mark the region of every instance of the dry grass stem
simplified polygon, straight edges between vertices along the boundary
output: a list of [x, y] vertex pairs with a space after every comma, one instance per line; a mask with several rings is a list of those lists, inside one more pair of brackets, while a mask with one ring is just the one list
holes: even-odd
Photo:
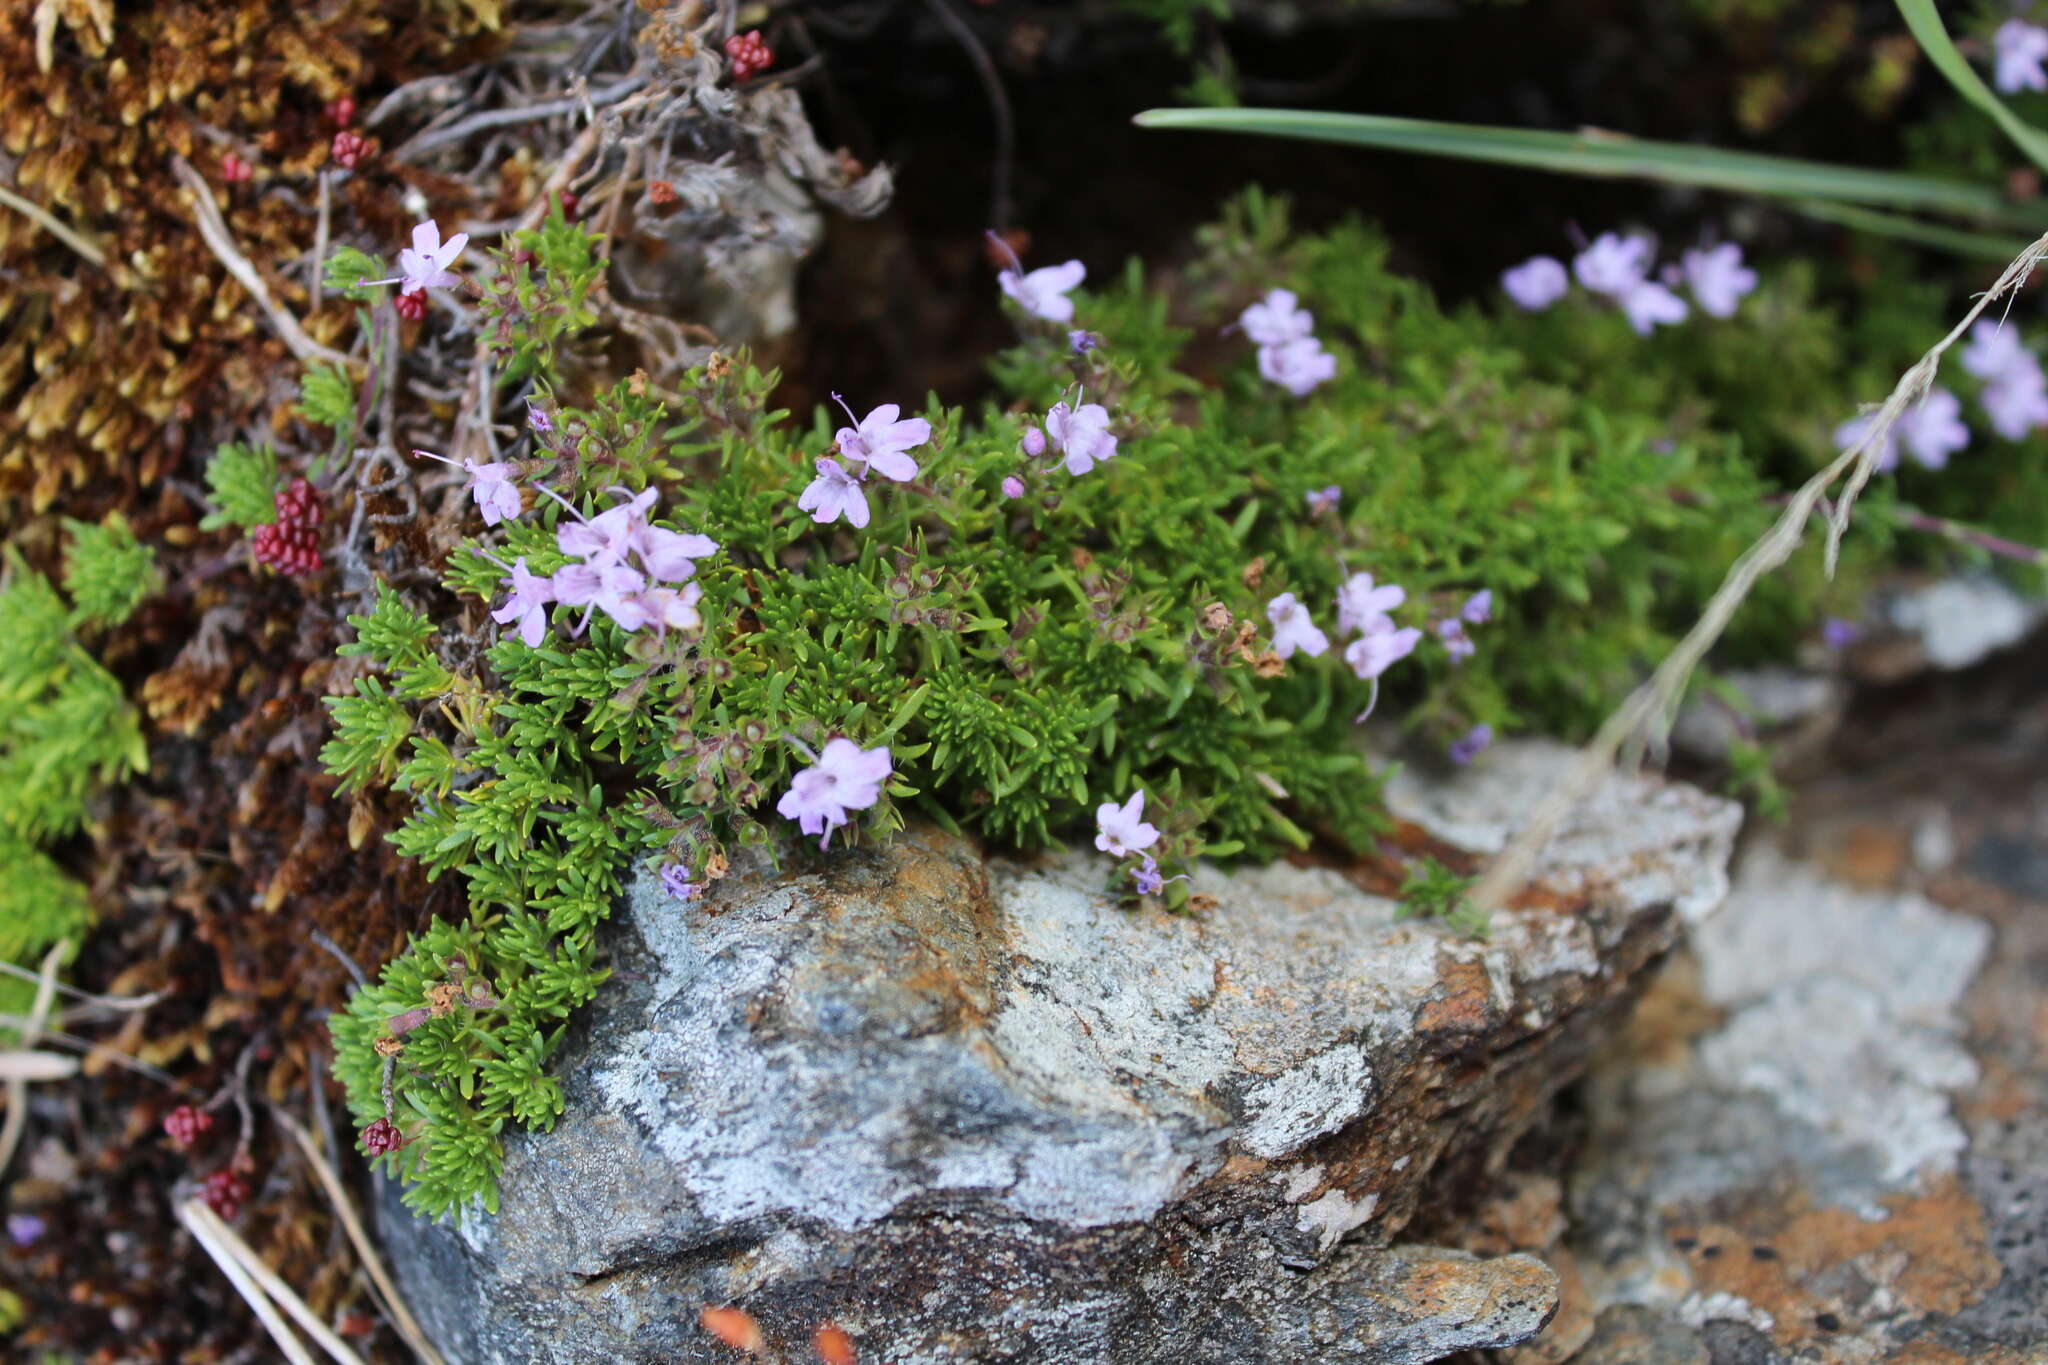
[[[56, 972], [71, 942], [67, 939], [54, 944], [45, 955], [40, 965], [37, 988], [30, 1013], [21, 1030], [19, 1045], [23, 1051], [32, 1051], [40, 1038], [56, 995]], [[28, 1103], [27, 1077], [9, 1076], [6, 1081], [7, 1110], [4, 1121], [0, 1123], [0, 1174], [4, 1174], [20, 1142], [26, 1123]]]
[[[201, 1201], [188, 1199], [180, 1209], [180, 1216], [219, 1263], [224, 1251], [262, 1295], [281, 1307], [339, 1365], [364, 1365], [360, 1357], [290, 1288], [232, 1228]], [[239, 1279], [237, 1285], [247, 1299], [248, 1293]]]
[[205, 180], [183, 157], [174, 156], [171, 163], [174, 174], [193, 195], [197, 226], [207, 245], [251, 296], [283, 340], [302, 362], [319, 361], [348, 368], [348, 358], [306, 335], [295, 317], [275, 303], [260, 273], [236, 245]]
[[10, 188], [0, 185], [0, 203], [31, 219], [97, 268], [104, 269], [107, 263], [104, 249], [89, 236], [65, 224], [48, 210], [25, 198]]
[[1611, 768], [1626, 746], [1638, 756], [1645, 745], [1662, 742], [1697, 664], [1719, 638], [1756, 583], [1791, 557], [1803, 539], [1808, 521], [1836, 481], [1846, 473], [1849, 480], [1828, 515], [1825, 568], [1831, 576], [1854, 501], [1875, 470], [1875, 458], [1896, 422], [1931, 384], [1942, 356], [1995, 301], [2018, 288], [2048, 252], [2047, 234], [2017, 256], [1948, 333], [1903, 373], [1886, 401], [1876, 410], [1859, 444], [1841, 453], [1794, 494], [1771, 529], [1735, 561], [1699, 619], [1646, 682], [1631, 693], [1588, 743], [1566, 781], [1556, 787], [1489, 865], [1470, 895], [1476, 906], [1498, 910], [1522, 887], [1532, 866], [1564, 818]]
[[188, 1198], [179, 1204], [177, 1211], [181, 1221], [214, 1261], [272, 1336], [286, 1359], [294, 1365], [318, 1365], [313, 1356], [306, 1350], [226, 1239], [233, 1234], [198, 1198]]

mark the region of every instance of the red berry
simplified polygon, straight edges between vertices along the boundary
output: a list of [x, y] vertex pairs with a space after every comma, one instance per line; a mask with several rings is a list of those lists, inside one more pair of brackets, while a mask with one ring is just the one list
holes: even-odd
[[401, 292], [394, 303], [400, 317], [409, 321], [419, 321], [424, 319], [428, 310], [428, 298], [424, 289], [407, 292]]
[[370, 140], [355, 132], [344, 129], [335, 134], [331, 144], [330, 152], [332, 160], [345, 169], [354, 169], [372, 152]]
[[383, 1155], [397, 1150], [406, 1145], [408, 1140], [397, 1127], [385, 1119], [381, 1118], [373, 1121], [363, 1129], [360, 1136], [366, 1151], [373, 1156]]
[[735, 82], [743, 82], [773, 64], [774, 52], [764, 41], [759, 30], [754, 29], [745, 34], [737, 34], [726, 39], [723, 48], [728, 58]]
[[559, 192], [558, 199], [565, 220], [572, 222], [576, 221], [578, 207], [580, 203], [580, 196], [566, 190]]
[[215, 1214], [225, 1220], [233, 1220], [253, 1191], [245, 1178], [230, 1168], [223, 1168], [210, 1174], [203, 1183], [200, 1197]]
[[176, 1106], [163, 1120], [164, 1130], [174, 1143], [182, 1147], [190, 1146], [214, 1127], [214, 1120], [211, 1115], [188, 1104]]
[[222, 180], [228, 183], [239, 183], [249, 181], [253, 176], [253, 165], [231, 151], [222, 158], [220, 169]]
[[318, 547], [322, 508], [318, 492], [306, 479], [300, 478], [275, 494], [276, 522], [256, 529], [252, 538], [252, 547], [257, 560], [289, 576], [297, 576], [317, 571], [324, 564]]
[[351, 125], [357, 111], [356, 103], [351, 97], [343, 96], [327, 104], [325, 108], [326, 117], [338, 128], [346, 129]]

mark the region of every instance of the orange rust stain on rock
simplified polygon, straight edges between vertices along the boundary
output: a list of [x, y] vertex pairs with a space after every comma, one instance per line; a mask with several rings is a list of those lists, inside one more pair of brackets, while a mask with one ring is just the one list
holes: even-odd
[[1472, 962], [1445, 961], [1438, 972], [1443, 983], [1441, 993], [1424, 1003], [1414, 1017], [1415, 1029], [1421, 1033], [1477, 1033], [1488, 1027], [1492, 1017], [1490, 983], [1483, 965]]
[[1637, 1063], [1659, 1066], [1674, 1066], [1683, 1061], [1695, 1039], [1722, 1022], [1724, 1012], [1707, 1001], [1699, 985], [1697, 960], [1687, 954], [1675, 954], [1669, 965], [1652, 980], [1630, 1017], [1618, 1046]]
[[1518, 1172], [1503, 1177], [1501, 1194], [1482, 1205], [1475, 1216], [1473, 1231], [1459, 1240], [1463, 1249], [1486, 1255], [1496, 1255], [1512, 1251], [1544, 1251], [1563, 1235], [1568, 1225], [1562, 1210], [1563, 1194], [1561, 1182], [1553, 1176]]
[[1822, 863], [1831, 871], [1858, 887], [1877, 889], [1896, 885], [1908, 863], [1909, 851], [1905, 833], [1901, 830], [1887, 825], [1857, 824], [1843, 831], [1838, 842], [1832, 842], [1819, 850]]
[[1770, 1313], [1777, 1324], [1772, 1336], [1786, 1348], [1819, 1342], [1828, 1336], [1815, 1325], [1816, 1314], [1839, 1311], [1840, 1305], [1807, 1285], [1838, 1279], [1833, 1273], [1844, 1268], [1887, 1289], [1899, 1307], [1912, 1312], [1950, 1316], [1979, 1299], [1998, 1282], [2002, 1268], [1987, 1246], [1982, 1210], [1954, 1177], [1943, 1177], [1924, 1195], [1896, 1195], [1884, 1201], [1890, 1217], [1871, 1222], [1846, 1209], [1799, 1207], [1799, 1201], [1759, 1200], [1741, 1226], [1710, 1224], [1679, 1232], [1691, 1239], [1687, 1257], [1696, 1287], [1702, 1294], [1731, 1293]]

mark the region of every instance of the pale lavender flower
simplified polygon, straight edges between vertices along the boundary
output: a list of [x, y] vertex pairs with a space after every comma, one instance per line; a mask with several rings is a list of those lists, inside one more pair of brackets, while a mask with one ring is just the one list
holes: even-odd
[[1494, 732], [1490, 726], [1482, 723], [1476, 725], [1449, 746], [1448, 756], [1453, 763], [1462, 766], [1468, 764], [1481, 752], [1490, 746], [1494, 738]]
[[517, 519], [522, 509], [521, 495], [513, 477], [512, 465], [501, 462], [480, 463], [468, 458], [458, 461], [420, 449], [413, 449], [413, 455], [434, 460], [462, 470], [469, 476], [465, 486], [470, 492], [487, 526], [493, 526], [506, 519]]
[[1059, 323], [1071, 322], [1076, 307], [1067, 294], [1085, 279], [1085, 265], [1078, 259], [1022, 273], [1021, 267], [1003, 270], [997, 278], [1003, 293], [1015, 301], [1027, 312], [1043, 320]]
[[586, 610], [574, 633], [580, 634], [593, 610], [600, 610], [630, 632], [645, 624], [644, 611], [638, 600], [648, 587], [646, 577], [635, 569], [620, 564], [604, 565], [584, 563], [565, 566], [554, 574], [552, 579], [557, 601], [569, 606], [584, 606]]
[[1490, 589], [1482, 589], [1469, 597], [1461, 609], [1459, 615], [1468, 624], [1483, 624], [1491, 619], [1493, 596]]
[[1121, 806], [1114, 802], [1102, 803], [1097, 810], [1098, 832], [1095, 843], [1098, 849], [1123, 858], [1152, 847], [1160, 837], [1157, 828], [1143, 820], [1145, 792], [1141, 789]]
[[1739, 244], [1722, 243], [1712, 247], [1685, 251], [1682, 260], [1684, 279], [1703, 311], [1714, 317], [1725, 318], [1733, 315], [1741, 299], [1755, 289], [1758, 283], [1757, 273], [1743, 264], [1743, 254]]
[[1283, 660], [1291, 657], [1298, 650], [1313, 658], [1327, 652], [1330, 642], [1324, 632], [1315, 626], [1307, 609], [1299, 603], [1294, 593], [1288, 592], [1274, 597], [1267, 605], [1266, 612], [1272, 625], [1274, 651]]
[[1863, 632], [1861, 628], [1842, 618], [1830, 616], [1824, 620], [1821, 631], [1823, 641], [1831, 650], [1844, 650], [1862, 638]]
[[870, 808], [880, 799], [882, 785], [892, 773], [891, 753], [886, 746], [864, 751], [847, 738], [835, 738], [828, 742], [813, 766], [795, 776], [788, 791], [778, 801], [777, 812], [798, 822], [804, 835], [821, 834], [820, 848], [827, 846], [833, 830], [847, 823], [848, 811]]
[[718, 543], [700, 534], [677, 532], [642, 521], [634, 525], [628, 542], [650, 578], [660, 583], [680, 583], [694, 577], [696, 560], [707, 557], [716, 552]]
[[701, 598], [702, 589], [698, 583], [689, 583], [681, 591], [661, 586], [651, 586], [625, 597], [613, 617], [627, 630], [636, 630], [652, 626], [659, 635], [671, 629], [688, 631], [700, 628], [702, 623], [696, 604]]
[[[1857, 415], [1838, 425], [1833, 432], [1833, 440], [1838, 449], [1845, 452], [1858, 446], [1867, 438], [1875, 419], [1875, 413]], [[1871, 454], [1877, 470], [1888, 470], [1896, 465], [1898, 456], [1896, 428], [1886, 431]]]
[[[853, 427], [839, 428], [835, 437], [841, 453], [892, 480], [903, 482], [916, 477], [919, 465], [903, 452], [929, 441], [932, 431], [930, 422], [923, 418], [899, 420], [900, 408], [895, 404], [884, 404], [873, 409]], [[836, 392], [833, 397], [854, 421], [853, 412]]]
[[1311, 490], [1305, 495], [1310, 512], [1317, 513], [1336, 509], [1341, 499], [1341, 488], [1335, 484], [1316, 490]]
[[1999, 92], [2009, 94], [2024, 90], [2048, 90], [2048, 70], [2044, 70], [2044, 59], [2048, 59], [2048, 29], [2015, 18], [2004, 23], [1994, 34], [1995, 69], [1994, 82]]
[[492, 613], [492, 619], [502, 625], [518, 620], [520, 637], [527, 646], [537, 648], [544, 635], [547, 623], [547, 604], [554, 599], [555, 591], [551, 578], [533, 575], [527, 568], [525, 557], [519, 557], [510, 567], [510, 576], [501, 580], [512, 589], [507, 601]]
[[1014, 499], [1023, 496], [1026, 490], [1023, 480], [1015, 475], [1004, 477], [1001, 486], [1002, 495], [1008, 499]]
[[445, 243], [441, 241], [437, 224], [429, 219], [413, 229], [411, 248], [401, 250], [399, 257], [400, 275], [380, 280], [359, 280], [358, 285], [401, 284], [401, 293], [409, 294], [421, 292], [429, 288], [449, 287], [460, 283], [460, 279], [447, 269], [465, 248], [468, 238], [467, 233], [459, 233]]
[[1602, 234], [1573, 259], [1573, 273], [1581, 285], [1591, 291], [1620, 298], [1645, 279], [1649, 269], [1652, 246], [1649, 238], [1639, 235], [1624, 236], [1611, 232]]
[[1161, 875], [1157, 861], [1148, 855], [1139, 868], [1133, 870], [1132, 874], [1136, 890], [1142, 895], [1157, 895], [1162, 891], [1166, 881]]
[[1071, 351], [1075, 356], [1085, 355], [1101, 345], [1101, 339], [1097, 334], [1084, 330], [1071, 330], [1068, 335]]
[[12, 1213], [6, 1216], [6, 1224], [9, 1238], [17, 1247], [30, 1247], [47, 1233], [47, 1225], [44, 1219], [37, 1215], [29, 1213]]
[[1361, 680], [1376, 680], [1388, 667], [1411, 654], [1419, 643], [1422, 635], [1421, 629], [1413, 627], [1395, 628], [1390, 618], [1382, 617], [1378, 625], [1353, 641], [1345, 650], [1344, 658]]
[[827, 456], [816, 459], [817, 477], [801, 493], [798, 504], [800, 509], [812, 513], [815, 523], [829, 524], [843, 515], [850, 526], [861, 529], [868, 524], [870, 512], [861, 483], [836, 461]]
[[1320, 341], [1311, 336], [1295, 339], [1281, 344], [1261, 347], [1258, 353], [1258, 367], [1262, 377], [1286, 389], [1296, 397], [1304, 396], [1335, 375], [1337, 364], [1335, 357], [1322, 349]]
[[1072, 409], [1065, 401], [1055, 405], [1047, 414], [1045, 426], [1053, 444], [1060, 450], [1063, 463], [1070, 474], [1077, 476], [1087, 474], [1097, 463], [1116, 456], [1118, 439], [1108, 431], [1109, 416], [1101, 405], [1090, 403]]
[[678, 863], [665, 866], [660, 872], [660, 882], [664, 892], [676, 900], [686, 902], [695, 900], [703, 894], [704, 884], [691, 880], [691, 874], [686, 865]]
[[2000, 379], [1985, 386], [1979, 400], [1995, 431], [2005, 439], [2015, 441], [2024, 439], [2035, 429], [2048, 423], [2048, 384], [2039, 368], [2016, 368]]
[[1362, 633], [1377, 630], [1382, 624], [1392, 626], [1387, 614], [1402, 604], [1406, 597], [1405, 588], [1391, 584], [1376, 586], [1370, 573], [1360, 572], [1352, 575], [1337, 591], [1336, 598], [1338, 629], [1340, 634]]
[[1517, 307], [1530, 312], [1543, 311], [1563, 297], [1569, 290], [1569, 278], [1565, 266], [1553, 257], [1538, 255], [1502, 272], [1500, 279], [1503, 290]]
[[1024, 430], [1019, 446], [1027, 458], [1036, 459], [1043, 456], [1047, 445], [1045, 432], [1035, 425]]
[[1933, 388], [1922, 400], [1903, 415], [1898, 424], [1900, 442], [1909, 456], [1926, 468], [1939, 469], [1946, 465], [1950, 455], [1967, 447], [1970, 438], [1968, 429], [1960, 417], [1960, 402], [1953, 394], [1943, 388]]
[[1244, 308], [1238, 322], [1248, 338], [1260, 347], [1278, 346], [1309, 337], [1313, 328], [1313, 314], [1298, 307], [1297, 296], [1290, 290], [1274, 287], [1261, 300]]
[[1630, 287], [1620, 296], [1620, 305], [1631, 326], [1640, 335], [1649, 336], [1657, 325], [1671, 325], [1684, 321], [1689, 311], [1687, 303], [1663, 284], [1645, 280]]
[[644, 521], [645, 515], [658, 496], [658, 490], [650, 487], [625, 502], [616, 504], [593, 518], [578, 518], [557, 528], [557, 544], [562, 553], [583, 559], [593, 567], [605, 567], [619, 563], [633, 548], [636, 535]]
[[1465, 630], [1464, 622], [1455, 616], [1436, 622], [1435, 631], [1444, 644], [1452, 662], [1459, 663], [1476, 653], [1476, 645]]
[[1966, 372], [1986, 382], [1996, 382], [2020, 375], [2039, 372], [2038, 360], [2026, 347], [2017, 327], [1988, 320], [1981, 320], [1973, 325], [1969, 340], [1960, 353], [1960, 363]]

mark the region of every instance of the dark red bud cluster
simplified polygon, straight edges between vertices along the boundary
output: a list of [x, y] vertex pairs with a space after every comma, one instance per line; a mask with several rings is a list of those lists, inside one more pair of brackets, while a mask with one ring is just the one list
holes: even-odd
[[237, 1216], [243, 1204], [250, 1198], [252, 1191], [248, 1181], [231, 1167], [223, 1167], [209, 1175], [202, 1184], [200, 1197], [215, 1214], [224, 1220], [232, 1220]]
[[220, 173], [223, 181], [227, 183], [240, 183], [249, 181], [253, 177], [254, 169], [252, 164], [237, 154], [230, 152], [223, 157], [220, 166]]
[[352, 125], [357, 111], [356, 103], [351, 97], [343, 96], [327, 104], [325, 108], [326, 117], [338, 128], [345, 129]]
[[345, 128], [335, 134], [330, 147], [331, 159], [342, 168], [354, 170], [373, 153], [371, 140], [358, 133]]
[[395, 300], [395, 306], [400, 318], [410, 321], [422, 321], [428, 312], [428, 297], [424, 289], [400, 293]]
[[362, 1131], [360, 1137], [367, 1152], [374, 1157], [400, 1150], [408, 1141], [400, 1130], [387, 1119], [380, 1118], [371, 1122]]
[[729, 61], [735, 82], [745, 82], [774, 63], [774, 52], [764, 41], [759, 30], [755, 29], [743, 34], [737, 34], [724, 40], [723, 49]]
[[322, 512], [319, 495], [309, 482], [300, 477], [275, 496], [277, 522], [255, 529], [252, 546], [257, 560], [287, 575], [294, 576], [316, 572], [323, 563], [317, 542]]
[[175, 1144], [182, 1147], [191, 1146], [215, 1126], [211, 1115], [189, 1104], [176, 1106], [164, 1119], [163, 1126], [165, 1132]]

